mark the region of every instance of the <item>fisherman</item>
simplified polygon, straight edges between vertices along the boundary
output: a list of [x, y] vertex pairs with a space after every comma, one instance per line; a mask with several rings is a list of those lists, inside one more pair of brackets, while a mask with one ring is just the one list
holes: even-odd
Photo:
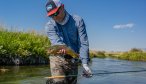
[[[86, 27], [84, 22], [82, 18], [77, 15], [71, 15], [66, 11], [63, 3], [59, 0], [49, 0], [46, 4], [47, 16], [50, 17], [50, 21], [48, 22], [47, 23], [45, 27], [49, 39], [50, 39], [52, 47], [54, 45], [64, 45], [70, 48], [75, 52], [79, 54], [79, 57], [82, 63], [82, 65], [85, 71], [82, 72], [84, 72], [84, 76], [89, 77], [93, 76], [92, 75], [91, 69], [88, 67], [89, 57], [89, 44], [87, 35], [86, 31]], [[52, 76], [57, 77], [48, 81], [47, 84], [75, 84], [77, 83], [78, 65], [78, 61], [74, 59], [69, 55], [66, 54], [66, 48], [60, 48], [57, 53], [61, 54], [57, 56], [49, 56], [50, 62], [51, 76], [54, 77]], [[59, 77], [61, 78], [58, 78]]]

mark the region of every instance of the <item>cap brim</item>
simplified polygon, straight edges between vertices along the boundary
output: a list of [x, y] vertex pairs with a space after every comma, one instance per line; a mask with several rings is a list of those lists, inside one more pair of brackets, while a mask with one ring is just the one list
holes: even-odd
[[48, 12], [47, 16], [50, 16], [58, 11], [59, 7], [58, 7], [54, 9], [49, 12]]

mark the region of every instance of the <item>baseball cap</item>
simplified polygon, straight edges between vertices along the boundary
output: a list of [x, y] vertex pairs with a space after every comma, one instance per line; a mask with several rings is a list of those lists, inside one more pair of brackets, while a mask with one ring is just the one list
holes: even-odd
[[49, 0], [46, 5], [47, 15], [48, 16], [52, 15], [52, 14], [56, 13], [62, 4], [60, 0]]

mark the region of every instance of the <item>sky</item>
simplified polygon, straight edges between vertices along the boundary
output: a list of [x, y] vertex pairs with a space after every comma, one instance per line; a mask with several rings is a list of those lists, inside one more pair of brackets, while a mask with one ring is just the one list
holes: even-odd
[[[71, 14], [75, 14], [80, 16], [83, 18], [86, 25], [86, 28], [89, 40], [90, 49], [93, 50], [98, 50], [103, 51], [101, 50], [108, 51], [126, 51], [131, 49], [132, 48], [145, 48], [146, 50], [146, 0], [62, 0], [65, 6], [65, 9]], [[47, 17], [47, 16], [45, 8], [45, 3], [46, 5], [47, 0], [0, 0], [0, 23], [1, 25], [5, 25], [7, 27], [11, 27], [19, 29], [36, 29], [34, 30], [40, 31], [44, 30], [44, 27], [47, 22], [51, 18]]]

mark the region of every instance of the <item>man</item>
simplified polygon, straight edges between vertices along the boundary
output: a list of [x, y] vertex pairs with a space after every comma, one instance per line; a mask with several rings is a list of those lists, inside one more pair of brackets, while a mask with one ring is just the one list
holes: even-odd
[[[70, 15], [64, 8], [64, 4], [59, 0], [49, 0], [46, 5], [47, 14], [50, 18], [50, 20], [46, 25], [46, 31], [48, 36], [50, 40], [52, 45], [65, 45], [68, 47], [69, 47], [77, 53], [79, 54], [80, 59], [82, 63], [82, 65], [85, 70], [84, 73], [85, 71], [84, 75], [88, 77], [92, 76], [92, 74], [90, 68], [88, 67], [89, 55], [89, 46], [88, 39], [86, 31], [84, 22], [82, 18], [76, 15]], [[77, 80], [77, 77], [73, 77], [78, 74], [77, 62], [75, 59], [73, 62], [73, 58], [68, 57], [70, 56], [65, 55], [66, 54], [66, 50], [64, 47], [57, 52], [64, 55], [56, 56], [50, 56], [50, 63], [51, 75], [54, 76], [60, 76], [65, 75], [66, 77], [64, 78], [55, 78], [53, 79], [53, 83], [58, 84], [76, 84]], [[72, 77], [68, 77], [66, 76], [72, 75]]]

